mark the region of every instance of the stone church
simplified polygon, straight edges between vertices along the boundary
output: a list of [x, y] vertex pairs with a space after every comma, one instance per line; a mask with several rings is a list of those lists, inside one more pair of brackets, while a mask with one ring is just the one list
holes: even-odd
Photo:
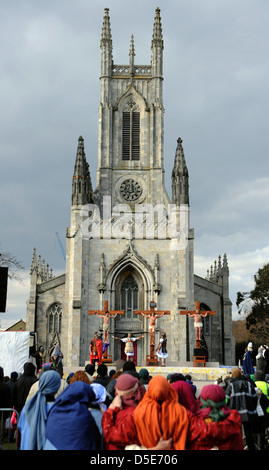
[[151, 301], [155, 302], [158, 311], [170, 311], [157, 320], [156, 343], [163, 331], [167, 336], [168, 363], [182, 364], [192, 360], [195, 337], [193, 319], [179, 312], [194, 309], [195, 301], [200, 301], [201, 309], [215, 311], [215, 315], [205, 317], [203, 327], [203, 341], [208, 353], [208, 361], [227, 365], [234, 364], [234, 340], [232, 334], [232, 315], [229, 294], [229, 270], [226, 255], [218, 257], [204, 279], [194, 274], [194, 230], [190, 227], [189, 178], [181, 137], [176, 141], [170, 200], [165, 185], [163, 78], [163, 53], [164, 49], [160, 11], [156, 8], [151, 45], [151, 64], [136, 66], [134, 40], [131, 35], [128, 65], [114, 65], [109, 10], [105, 8], [100, 42], [101, 60], [98, 152], [98, 163], [95, 190], [92, 186], [90, 171], [85, 152], [83, 138], [79, 136], [72, 181], [72, 188], [70, 227], [66, 230], [66, 272], [56, 277], [35, 249], [30, 270], [30, 294], [27, 303], [27, 329], [37, 331], [39, 344], [49, 350], [54, 341], [59, 341], [64, 355], [64, 364], [71, 366], [83, 366], [89, 359], [89, 345], [95, 333], [103, 331], [103, 320], [96, 315], [89, 315], [88, 310], [102, 311], [107, 300], [109, 310], [120, 310], [122, 314], [110, 318], [108, 355], [114, 362], [123, 357], [122, 343], [113, 337], [125, 338], [129, 332], [136, 337], [144, 335], [136, 344], [134, 360], [138, 366], [144, 364], [149, 351], [149, 321], [146, 317], [133, 313], [137, 310], [149, 310]]

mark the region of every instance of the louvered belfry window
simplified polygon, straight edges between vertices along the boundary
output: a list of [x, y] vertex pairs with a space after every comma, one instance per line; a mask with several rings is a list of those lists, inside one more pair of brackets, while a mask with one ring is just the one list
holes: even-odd
[[136, 111], [129, 111], [127, 112], [123, 112], [122, 131], [122, 160], [140, 160], [140, 113]]

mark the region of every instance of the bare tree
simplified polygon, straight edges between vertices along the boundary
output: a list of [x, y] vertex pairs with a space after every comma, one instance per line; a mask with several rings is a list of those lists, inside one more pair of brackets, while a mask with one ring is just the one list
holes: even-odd
[[0, 267], [2, 266], [4, 267], [8, 267], [8, 275], [9, 279], [14, 280], [15, 280], [21, 283], [23, 282], [23, 278], [22, 277], [18, 272], [18, 270], [24, 271], [26, 269], [25, 268], [21, 262], [14, 255], [9, 252], [1, 252], [0, 255]]

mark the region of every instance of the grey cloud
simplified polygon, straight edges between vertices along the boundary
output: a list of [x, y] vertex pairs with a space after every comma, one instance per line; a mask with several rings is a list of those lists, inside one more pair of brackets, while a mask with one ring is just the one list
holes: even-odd
[[[1, 219], [0, 240], [7, 251], [13, 252], [29, 268], [34, 245], [55, 270], [65, 270], [60, 250], [55, 241], [55, 231], [59, 232], [64, 243], [65, 229], [69, 225], [72, 175], [78, 137], [82, 134], [94, 186], [97, 164], [97, 149], [100, 55], [99, 48], [104, 6], [110, 9], [114, 63], [128, 63], [130, 35], [134, 33], [136, 62], [140, 64], [149, 63], [152, 31], [156, 2], [108, 0], [103, 6], [98, 0], [89, 2], [69, 0], [54, 2], [28, 2], [5, 2], [0, 11], [0, 99]], [[242, 264], [242, 258], [237, 255], [260, 250], [259, 260], [267, 258], [268, 211], [267, 207], [268, 193], [266, 184], [259, 184], [268, 175], [268, 85], [269, 63], [266, 59], [269, 34], [267, 21], [269, 6], [268, 1], [253, 2], [246, 0], [191, 0], [184, 2], [162, 0], [157, 4], [161, 9], [164, 40], [165, 161], [167, 190], [171, 194], [171, 174], [178, 136], [182, 138], [190, 179], [191, 222], [196, 234], [195, 255], [205, 257], [205, 275], [208, 262], [226, 251], [230, 254], [234, 277]], [[245, 276], [251, 277], [253, 267], [249, 260], [249, 274], [245, 265]], [[21, 302], [20, 313], [25, 311], [25, 304]], [[259, 191], [255, 193], [255, 182]]]

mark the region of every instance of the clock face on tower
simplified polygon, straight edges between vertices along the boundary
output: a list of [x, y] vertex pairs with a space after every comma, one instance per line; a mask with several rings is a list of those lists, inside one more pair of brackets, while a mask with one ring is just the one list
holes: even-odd
[[121, 184], [119, 189], [121, 197], [125, 199], [127, 201], [134, 201], [138, 199], [141, 196], [142, 192], [142, 188], [140, 184], [138, 182], [131, 178], [124, 180]]

